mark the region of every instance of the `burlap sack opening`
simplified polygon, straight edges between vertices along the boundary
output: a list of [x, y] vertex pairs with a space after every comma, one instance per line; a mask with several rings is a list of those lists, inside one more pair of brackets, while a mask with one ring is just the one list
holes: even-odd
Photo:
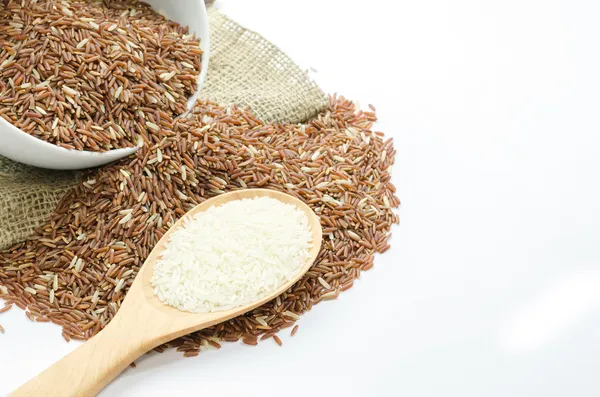
[[[223, 104], [249, 105], [255, 114], [264, 121], [278, 121], [294, 123], [302, 122], [313, 117], [327, 105], [326, 97], [316, 84], [284, 53], [260, 35], [241, 26], [213, 8], [209, 8], [209, 19], [211, 35], [211, 56], [208, 75], [201, 97]], [[48, 216], [58, 201], [77, 181], [79, 172], [55, 172], [23, 166], [0, 156], [0, 250], [29, 237]]]

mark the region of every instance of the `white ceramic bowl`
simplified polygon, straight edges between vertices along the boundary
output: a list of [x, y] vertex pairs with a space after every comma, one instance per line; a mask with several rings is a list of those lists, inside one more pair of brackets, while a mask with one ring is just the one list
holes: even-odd
[[[89, 168], [105, 164], [127, 156], [135, 152], [137, 148], [118, 149], [100, 153], [96, 152], [70, 150], [59, 147], [36, 138], [20, 130], [2, 118], [0, 118], [0, 155], [7, 157], [18, 162], [43, 168], [69, 170]], [[191, 32], [195, 33], [200, 40], [203, 51], [202, 65], [198, 83], [198, 90], [189, 100], [192, 105], [197, 97], [206, 77], [210, 52], [209, 32], [208, 19], [204, 0], [180, 0], [176, 1], [164, 0], [146, 0], [153, 8], [163, 13], [173, 20], [183, 25], [189, 26]]]

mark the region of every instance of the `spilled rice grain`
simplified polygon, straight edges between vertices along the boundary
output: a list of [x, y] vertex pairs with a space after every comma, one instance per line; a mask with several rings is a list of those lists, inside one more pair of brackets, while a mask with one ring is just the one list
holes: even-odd
[[[389, 172], [396, 154], [391, 140], [373, 132], [371, 128], [376, 119], [373, 112], [357, 111], [354, 102], [332, 95], [327, 110], [305, 124], [265, 124], [248, 110], [235, 106], [225, 108], [211, 102], [199, 102], [187, 117], [175, 118], [174, 113], [164, 112], [147, 114], [148, 119], [162, 127], [159, 134], [147, 129], [142, 135], [143, 144], [135, 155], [111, 165], [92, 171], [58, 203], [46, 223], [39, 228], [35, 236], [0, 253], [0, 292], [3, 298], [22, 309], [27, 309], [33, 318], [50, 321], [62, 327], [64, 340], [91, 338], [107, 325], [117, 312], [138, 271], [154, 246], [174, 222], [195, 205], [224, 192], [259, 187], [286, 192], [306, 202], [319, 216], [325, 234], [321, 250], [313, 266], [293, 287], [277, 298], [241, 316], [180, 338], [154, 350], [163, 351], [167, 346], [175, 347], [187, 356], [196, 356], [200, 350], [224, 341], [240, 341], [253, 345], [271, 336], [278, 343], [277, 331], [292, 326], [301, 315], [323, 300], [334, 299], [350, 287], [362, 272], [372, 267], [375, 254], [388, 248], [391, 226], [399, 220], [393, 210], [399, 203]], [[154, 161], [158, 148], [163, 161]], [[340, 179], [349, 183], [334, 183]]]

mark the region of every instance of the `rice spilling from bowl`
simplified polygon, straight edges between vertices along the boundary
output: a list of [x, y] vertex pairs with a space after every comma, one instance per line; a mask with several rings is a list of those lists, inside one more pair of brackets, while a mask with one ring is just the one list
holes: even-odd
[[117, 148], [135, 147], [148, 135], [161, 135], [164, 120], [187, 112], [188, 98], [196, 92], [203, 53], [198, 39], [185, 27], [160, 15], [144, 2], [133, 0], [92, 1], [84, 0], [60, 1], [54, 0], [0, 1], [0, 116], [29, 135], [67, 149], [101, 152]]
[[295, 206], [269, 197], [235, 200], [209, 209], [185, 220], [183, 226], [171, 234], [163, 252], [154, 267], [151, 282], [160, 301], [184, 311], [193, 312], [210, 312], [230, 309], [252, 303], [270, 294], [297, 274], [309, 259], [309, 252], [312, 246], [312, 235], [306, 214]]

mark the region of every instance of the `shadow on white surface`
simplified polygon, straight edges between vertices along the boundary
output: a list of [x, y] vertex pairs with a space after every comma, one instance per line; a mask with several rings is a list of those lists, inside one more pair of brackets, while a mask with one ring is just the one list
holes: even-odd
[[592, 274], [580, 273], [560, 281], [541, 291], [522, 307], [509, 322], [503, 337], [507, 349], [512, 353], [523, 353], [541, 348], [559, 338], [600, 307], [600, 274]]

